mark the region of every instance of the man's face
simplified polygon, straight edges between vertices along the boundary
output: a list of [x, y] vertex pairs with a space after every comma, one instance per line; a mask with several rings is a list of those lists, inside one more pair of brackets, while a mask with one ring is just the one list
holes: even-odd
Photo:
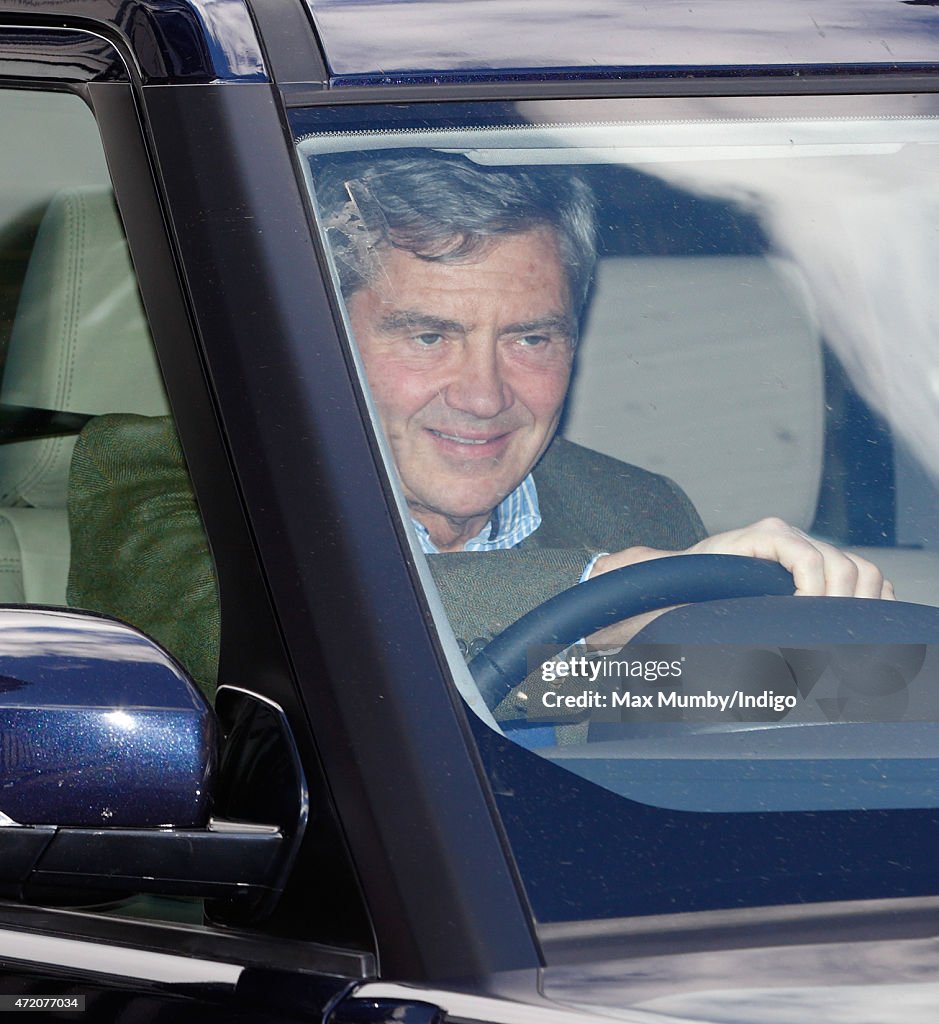
[[429, 262], [397, 249], [385, 252], [373, 285], [358, 290], [347, 303], [351, 325], [413, 515], [428, 528], [439, 548], [459, 547], [481, 529], [497, 504], [523, 480], [547, 447], [557, 426], [570, 377], [574, 323], [567, 280], [553, 230], [543, 228], [497, 238], [476, 257], [462, 262]]

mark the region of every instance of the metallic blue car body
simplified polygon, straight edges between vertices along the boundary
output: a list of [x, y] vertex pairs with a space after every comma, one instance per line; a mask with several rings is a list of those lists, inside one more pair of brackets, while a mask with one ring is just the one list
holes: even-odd
[[661, 0], [653, 5], [621, 0], [598, 0], [582, 5], [541, 0], [381, 0], [307, 0], [321, 37], [334, 84], [406, 82], [416, 80], [519, 77], [574, 76], [582, 78], [660, 74], [684, 77], [717, 70], [739, 74], [759, 67], [761, 73], [795, 67], [819, 69], [856, 65], [898, 70], [939, 61], [939, 12], [934, 5], [898, 0], [832, 0], [821, 5], [810, 0], [763, 0], [749, 4], [733, 0]]
[[[731, 89], [789, 90], [811, 91], [811, 83], [825, 77], [827, 89], [863, 92], [867, 89], [908, 88], [909, 80], [929, 81], [939, 70], [939, 6], [923, 0], [864, 0], [815, 3], [810, 0], [696, 0], [664, 0], [652, 5], [633, 0], [595, 0], [583, 5], [536, 0], [253, 0], [0, 0], [0, 68], [10, 79], [22, 74], [23, 53], [31, 53], [31, 86], [41, 79], [48, 83], [133, 83], [146, 118], [152, 151], [160, 158], [165, 207], [176, 220], [182, 264], [199, 265], [199, 243], [215, 240], [192, 209], [182, 210], [181, 196], [188, 190], [194, 206], [208, 208], [215, 199], [214, 174], [225, 165], [219, 153], [243, 176], [227, 191], [220, 187], [218, 205], [235, 208], [228, 195], [243, 195], [244, 218], [232, 217], [232, 242], [211, 250], [223, 281], [237, 260], [249, 267], [243, 280], [229, 288], [233, 301], [260, 302], [250, 288], [258, 279], [285, 307], [303, 293], [308, 277], [284, 273], [285, 265], [307, 268], [303, 258], [311, 243], [296, 230], [302, 208], [282, 171], [289, 164], [281, 118], [284, 105], [314, 102], [324, 106], [346, 102], [394, 103], [412, 99], [490, 99], [520, 89], [525, 97], [612, 94], [636, 85], [656, 95]], [[110, 972], [128, 992], [142, 990], [134, 1019], [154, 1019], [168, 1011], [164, 1000], [188, 1001], [188, 1020], [297, 1019], [345, 1022], [399, 1020], [430, 1022], [440, 1020], [440, 1007], [464, 1019], [574, 1021], [595, 1020], [594, 1011], [561, 1009], [560, 1002], [616, 1006], [617, 992], [598, 995], [605, 979], [608, 988], [630, 988], [641, 982], [662, 991], [686, 984], [699, 962], [683, 954], [683, 945], [698, 946], [700, 959], [708, 957], [709, 983], [714, 990], [751, 969], [745, 965], [766, 956], [753, 970], [754, 984], [799, 986], [804, 1005], [795, 1007], [803, 1020], [836, 1020], [837, 1008], [828, 1017], [813, 1000], [809, 986], [827, 986], [826, 960], [813, 949], [830, 952], [834, 937], [853, 945], [860, 966], [843, 969], [857, 1001], [874, 1011], [892, 1001], [889, 985], [870, 995], [862, 990], [871, 976], [885, 977], [892, 970], [904, 982], [915, 973], [933, 977], [936, 898], [855, 910], [816, 908], [802, 917], [754, 913], [741, 928], [729, 914], [682, 920], [671, 933], [654, 931], [654, 923], [637, 924], [634, 931], [611, 942], [609, 936], [556, 932], [553, 946], [563, 954], [581, 943], [571, 966], [545, 983], [536, 961], [535, 941], [514, 961], [519, 932], [531, 933], [531, 919], [511, 901], [513, 879], [485, 891], [491, 905], [483, 906], [466, 884], [468, 876], [483, 875], [482, 862], [495, 876], [501, 832], [489, 845], [479, 844], [490, 860], [465, 844], [442, 870], [425, 851], [436, 850], [430, 839], [457, 846], [447, 834], [450, 822], [429, 812], [447, 805], [455, 818], [484, 818], [482, 799], [469, 810], [453, 782], [454, 771], [446, 764], [423, 793], [388, 810], [389, 791], [411, 795], [406, 778], [390, 780], [383, 760], [398, 741], [394, 714], [383, 719], [373, 707], [355, 708], [356, 691], [339, 678], [324, 702], [347, 703], [328, 720], [312, 689], [303, 695], [314, 712], [321, 711], [319, 736], [338, 797], [360, 828], [355, 854], [381, 958], [380, 970], [370, 948], [337, 951], [311, 942], [233, 932], [226, 936], [182, 931], [172, 934], [148, 923], [145, 942], [134, 927], [31, 908], [4, 908], [0, 927], [7, 929], [0, 956], [15, 948], [20, 931], [49, 939], [48, 952], [22, 957], [44, 985], [60, 966], [67, 978], [86, 979], [88, 948], [107, 961], [111, 949], [120, 951]], [[268, 559], [283, 570], [272, 586], [275, 604], [285, 588], [293, 599], [300, 586], [302, 545], [284, 555], [290, 529], [270, 529], [271, 516], [280, 515], [279, 499], [322, 468], [309, 463], [298, 472], [285, 454], [280, 464], [272, 456], [283, 451], [263, 433], [280, 434], [292, 414], [283, 368], [277, 362], [294, 343], [292, 370], [303, 363], [311, 388], [331, 386], [329, 413], [315, 421], [313, 412], [297, 432], [322, 440], [321, 462], [354, 493], [350, 478], [359, 471], [363, 480], [374, 468], [366, 465], [359, 410], [341, 388], [349, 386], [328, 360], [341, 361], [338, 345], [302, 336], [302, 331], [314, 318], [291, 307], [269, 332], [283, 339], [283, 349], [258, 353], [236, 335], [240, 325], [256, 330], [245, 310], [218, 319], [231, 334], [231, 348], [223, 351], [214, 338], [205, 292], [210, 286], [193, 274], [190, 287], [203, 320], [207, 364], [213, 374], [235, 464], [253, 461], [265, 468], [253, 480], [241, 464], [247, 506], [261, 506], [256, 496], [263, 491], [266, 505], [259, 519], [260, 548], [281, 556]], [[413, 693], [438, 670], [432, 645], [413, 623], [425, 627], [414, 599], [388, 600], [393, 572], [405, 577], [389, 527], [386, 537], [356, 537], [348, 546], [368, 548], [371, 578], [364, 568], [354, 596], [365, 622], [373, 608], [382, 609], [390, 641], [368, 671], [359, 670], [375, 697], [390, 706], [404, 690]], [[123, 57], [123, 67], [105, 61], [67, 70], [57, 54], [66, 35], [88, 31], [111, 40]], [[430, 747], [430, 730], [444, 737], [455, 761], [469, 761], [458, 726], [443, 734], [438, 725], [439, 707], [428, 702], [411, 753]], [[327, 620], [321, 604], [335, 605], [337, 619], [350, 603], [341, 587], [317, 604], [296, 599], [297, 617], [308, 616], [301, 626], [310, 634], [309, 617], [318, 615], [322, 633], [342, 639], [334, 620]], [[319, 682], [330, 677], [296, 640], [298, 626], [289, 622], [283, 632], [299, 675]], [[187, 958], [204, 989], [196, 990], [193, 978], [167, 980], [145, 961], [154, 948], [171, 960], [171, 943], [177, 943], [174, 969]], [[296, 245], [291, 259], [271, 260], [265, 279], [239, 250], [239, 245], [262, 265], [264, 243], [276, 250], [285, 223]], [[203, 127], [196, 114], [186, 121], [185, 111], [198, 102], [224, 142], [234, 138], [240, 146], [212, 148], [200, 133]], [[354, 636], [346, 648], [349, 680], [357, 678], [353, 657], [371, 658], [371, 637]], [[369, 840], [395, 818], [414, 846], [375, 843]], [[443, 876], [453, 883], [450, 894], [440, 888], [426, 901], [435, 905], [428, 911], [412, 899], [415, 889]], [[466, 922], [484, 916], [504, 935], [504, 945], [497, 948], [491, 930], [462, 934]], [[352, 744], [343, 730], [357, 713], [363, 721], [370, 711], [379, 724], [360, 731]], [[240, 93], [255, 104], [247, 111], [265, 131], [255, 130], [247, 143], [237, 124], [251, 120], [239, 105]], [[648, 971], [640, 980], [608, 965], [628, 947], [635, 975]], [[279, 417], [261, 415], [265, 388], [284, 402]], [[451, 955], [463, 944], [470, 950], [463, 961], [454, 957], [452, 973], [463, 980], [444, 986]], [[275, 32], [289, 17], [297, 48], [293, 52]], [[53, 944], [66, 932], [71, 935], [73, 962]], [[269, 193], [259, 187], [267, 181], [256, 163], [276, 165]], [[340, 525], [348, 496], [341, 495], [329, 511]], [[333, 765], [346, 756], [361, 775], [345, 775]], [[359, 999], [342, 1003], [341, 996], [363, 980], [372, 982], [357, 991]], [[93, 984], [104, 990], [101, 1007], [113, 993], [98, 972]], [[331, 582], [342, 578], [339, 554], [329, 576]], [[321, 322], [330, 321], [327, 299], [320, 299]], [[755, 1004], [743, 1008], [750, 1021], [759, 1019]], [[235, 1005], [246, 1007], [243, 1017], [226, 1016]], [[185, 123], [187, 134], [174, 135], [175, 119]], [[400, 690], [393, 690], [385, 681], [398, 673]], [[199, 167], [209, 168], [203, 180], [192, 185]], [[381, 874], [387, 861], [401, 872]], [[890, 960], [903, 961], [903, 942], [910, 954], [900, 967]], [[240, 389], [256, 388], [243, 403]], [[187, 164], [172, 147], [179, 140]], [[263, 158], [252, 163], [254, 142]], [[864, 952], [870, 956], [870, 971], [865, 975]], [[541, 998], [546, 988], [557, 1003]], [[330, 451], [341, 467], [329, 466]], [[310, 741], [303, 750], [311, 765]], [[592, 957], [590, 968], [575, 962]], [[441, 703], [450, 699], [439, 685]], [[361, 798], [366, 792], [378, 811]], [[412, 988], [398, 981], [423, 983]], [[380, 518], [384, 511], [364, 510]], [[36, 26], [47, 30], [43, 41]], [[228, 357], [235, 350], [242, 362]], [[300, 508], [306, 516], [312, 502]], [[295, 721], [303, 714], [292, 708]], [[605, 955], [611, 960], [597, 967]], [[225, 334], [215, 325], [215, 336]]]

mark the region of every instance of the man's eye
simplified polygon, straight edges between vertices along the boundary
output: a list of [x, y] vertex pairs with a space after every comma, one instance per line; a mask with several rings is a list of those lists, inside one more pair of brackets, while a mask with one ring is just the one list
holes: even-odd
[[545, 345], [551, 340], [548, 336], [537, 334], [533, 334], [519, 337], [517, 341], [522, 347], [533, 348]]
[[443, 336], [439, 333], [425, 332], [412, 336], [414, 341], [420, 346], [425, 347], [431, 347], [438, 344], [443, 340]]

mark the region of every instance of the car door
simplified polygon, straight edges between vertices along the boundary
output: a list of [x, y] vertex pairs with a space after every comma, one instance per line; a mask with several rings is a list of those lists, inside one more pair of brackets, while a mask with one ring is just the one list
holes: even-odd
[[[141, 21], [134, 52], [77, 29], [14, 28], [3, 35], [0, 90], [8, 106], [10, 191], [33, 189], [9, 224], [13, 237], [2, 290], [11, 450], [40, 445], [31, 465], [9, 467], [3, 564], [9, 602], [70, 608], [120, 619], [159, 642], [209, 697], [217, 686], [266, 708], [282, 729], [232, 727], [214, 796], [244, 820], [269, 823], [282, 794], [279, 771], [293, 745], [309, 797], [309, 819], [275, 907], [267, 915], [232, 913], [198, 899], [133, 898], [61, 907], [61, 893], [3, 904], [2, 984], [10, 995], [83, 994], [102, 1019], [215, 1014], [220, 1019], [315, 1018], [358, 981], [377, 976], [414, 983], [539, 966], [527, 911], [456, 692], [443, 683], [441, 644], [422, 604], [388, 478], [363, 412], [361, 387], [337, 325], [342, 318], [323, 281], [324, 254], [316, 241], [280, 97], [262, 65], [209, 50], [204, 65], [169, 60], [179, 36], [150, 43]], [[234, 764], [260, 782], [248, 795], [226, 782], [226, 763]], [[392, 1013], [421, 1000], [398, 993], [370, 1012]], [[89, 245], [101, 235], [109, 255]]]
[[[3, 450], [0, 573], [5, 605], [78, 608], [121, 619], [155, 635], [211, 697], [219, 682], [220, 629], [245, 640], [222, 659], [229, 679], [267, 692], [269, 705], [287, 713], [312, 785], [316, 825], [293, 881], [301, 896], [292, 901], [292, 920], [211, 922], [198, 896], [170, 898], [84, 892], [15, 893], [0, 909], [0, 989], [6, 1008], [41, 1009], [53, 1016], [83, 1009], [97, 1020], [310, 1019], [355, 981], [375, 972], [365, 916], [304, 721], [221, 437], [157, 197], [125, 61], [114, 48], [92, 33], [21, 26], [0, 32], [0, 115], [4, 140], [0, 186]], [[111, 454], [140, 469], [172, 452], [177, 492], [160, 483], [151, 522], [178, 532], [175, 567], [153, 557], [143, 519], [130, 522], [123, 553], [109, 546], [108, 500], [74, 483], [73, 454], [84, 449], [94, 424], [111, 429]], [[7, 786], [46, 740], [6, 733], [3, 761]], [[160, 625], [147, 612], [161, 600], [175, 609]], [[200, 495], [196, 503], [177, 437], [178, 429]], [[306, 885], [316, 870], [329, 872], [329, 888]], [[319, 924], [297, 928], [308, 912]], [[201, 520], [212, 533], [211, 554]], [[125, 223], [135, 236], [128, 250]]]

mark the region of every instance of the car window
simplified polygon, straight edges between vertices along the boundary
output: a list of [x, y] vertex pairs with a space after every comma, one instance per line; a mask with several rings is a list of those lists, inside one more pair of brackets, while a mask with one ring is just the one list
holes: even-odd
[[[168, 648], [210, 697], [216, 686], [218, 611], [212, 564], [176, 434], [94, 118], [77, 95], [0, 89], [0, 121], [5, 142], [0, 159], [0, 513], [0, 601], [8, 605], [66, 606], [113, 616], [138, 627]], [[202, 918], [196, 902], [163, 905], [159, 916]]]
[[[473, 727], [536, 914], [541, 922], [935, 891], [924, 844], [939, 807], [935, 692], [939, 554], [935, 307], [937, 109], [929, 98], [835, 98], [484, 104], [293, 112], [298, 151], [384, 456], [460, 691], [474, 710]], [[708, 549], [706, 538], [751, 528], [759, 523], [754, 552], [778, 561], [776, 539], [810, 547], [825, 571], [818, 596], [789, 598], [793, 584], [765, 566], [646, 558], [647, 549], [741, 554], [737, 537]], [[626, 550], [640, 574], [600, 590], [585, 581], [611, 555]], [[564, 592], [574, 597], [507, 641], [507, 627]], [[899, 855], [887, 842], [899, 830], [905, 838]]]
[[[170, 647], [210, 694], [215, 686], [213, 653], [187, 649], [181, 634], [171, 635], [169, 622], [155, 622], [145, 611], [155, 597], [139, 586], [141, 571], [152, 587], [211, 588], [212, 578], [194, 581], [185, 574], [185, 551], [175, 551], [178, 567], [158, 571], [147, 542], [158, 530], [171, 532], [186, 516], [199, 521], [173, 427], [170, 410], [93, 117], [78, 97], [60, 93], [10, 91], [0, 92], [5, 137], [16, 141], [5, 148], [0, 179], [3, 225], [3, 370], [0, 392], [5, 431], [0, 453], [0, 528], [5, 602], [72, 606], [112, 614], [148, 630]], [[130, 494], [149, 511], [137, 514], [126, 509]], [[118, 497], [114, 485], [119, 478], [125, 491]]]

